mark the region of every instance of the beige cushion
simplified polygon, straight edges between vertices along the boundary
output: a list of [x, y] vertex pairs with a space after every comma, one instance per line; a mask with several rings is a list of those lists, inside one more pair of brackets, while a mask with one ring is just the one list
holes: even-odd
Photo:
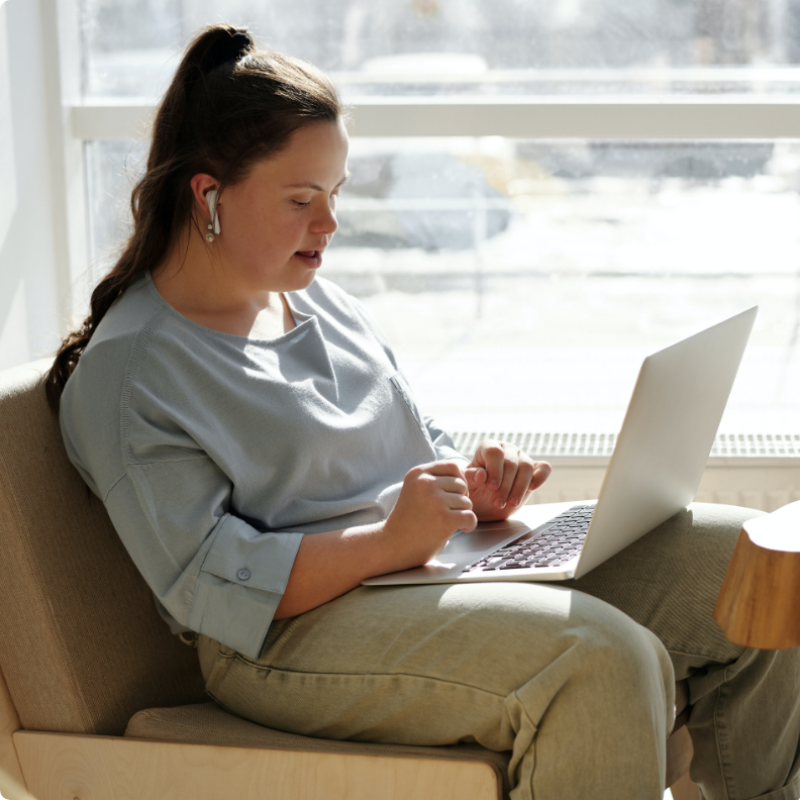
[[0, 640], [0, 665], [24, 729], [121, 735], [132, 714], [143, 708], [194, 703], [205, 699], [196, 651], [181, 644], [157, 614], [151, 593], [131, 561], [111, 525], [102, 503], [90, 492], [66, 456], [56, 418], [47, 406], [40, 376], [50, 365], [47, 361], [0, 372]]
[[509, 793], [508, 770], [510, 753], [497, 753], [475, 745], [461, 745], [442, 747], [423, 747], [382, 744], [368, 744], [319, 739], [272, 730], [237, 717], [225, 711], [214, 702], [176, 708], [154, 708], [139, 712], [131, 719], [124, 736], [163, 741], [327, 753], [375, 755], [472, 761], [479, 761], [489, 764], [495, 771], [502, 790], [501, 798], [506, 799]]

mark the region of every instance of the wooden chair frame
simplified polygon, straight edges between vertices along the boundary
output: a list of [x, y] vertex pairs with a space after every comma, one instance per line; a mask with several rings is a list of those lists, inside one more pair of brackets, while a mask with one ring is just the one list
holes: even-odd
[[238, 800], [384, 800], [496, 800], [500, 796], [499, 781], [490, 765], [474, 761], [302, 752], [208, 745], [158, 742], [132, 738], [29, 731], [22, 730], [4, 680], [0, 673], [0, 767], [17, 784], [27, 790], [13, 800], [28, 800], [31, 793], [36, 800], [136, 800], [149, 797], [176, 800], [218, 800], [222, 797]]

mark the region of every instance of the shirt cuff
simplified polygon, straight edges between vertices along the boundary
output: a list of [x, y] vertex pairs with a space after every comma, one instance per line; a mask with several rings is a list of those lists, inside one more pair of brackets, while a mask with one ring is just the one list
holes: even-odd
[[200, 570], [188, 619], [189, 628], [216, 640], [254, 660], [259, 657], [275, 612], [285, 590], [303, 533], [261, 533], [235, 516], [228, 516], [220, 528]]

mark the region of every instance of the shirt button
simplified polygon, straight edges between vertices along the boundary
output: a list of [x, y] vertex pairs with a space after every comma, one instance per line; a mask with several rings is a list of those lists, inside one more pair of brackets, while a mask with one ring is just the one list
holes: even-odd
[[241, 581], [246, 581], [252, 576], [249, 570], [245, 568], [241, 568], [243, 569], [238, 570], [236, 574], [238, 579]]

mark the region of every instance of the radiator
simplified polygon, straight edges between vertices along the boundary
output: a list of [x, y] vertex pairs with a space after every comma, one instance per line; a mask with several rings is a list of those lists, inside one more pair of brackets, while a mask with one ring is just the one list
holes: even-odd
[[[770, 511], [800, 498], [800, 434], [764, 433], [718, 433], [695, 497], [695, 501], [730, 504]], [[530, 502], [537, 504], [597, 498], [616, 439], [615, 433], [514, 432], [492, 431], [462, 431], [453, 435], [457, 449], [470, 458], [483, 438], [491, 438], [515, 444], [534, 458], [549, 461], [553, 467], [553, 472], [545, 485], [531, 496]]]

